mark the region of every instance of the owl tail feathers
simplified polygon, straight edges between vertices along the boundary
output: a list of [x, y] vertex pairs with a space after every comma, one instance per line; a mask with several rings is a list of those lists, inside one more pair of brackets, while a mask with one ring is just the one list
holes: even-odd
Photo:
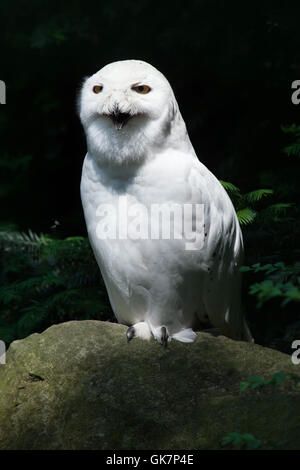
[[186, 329], [184, 329], [179, 332], [172, 335], [172, 339], [178, 340], [178, 341], [186, 343], [190, 343], [194, 341], [195, 340], [197, 336], [195, 332], [190, 328]]

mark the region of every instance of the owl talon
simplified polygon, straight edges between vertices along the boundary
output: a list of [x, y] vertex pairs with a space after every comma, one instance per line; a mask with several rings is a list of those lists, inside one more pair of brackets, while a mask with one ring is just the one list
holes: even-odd
[[129, 343], [135, 336], [135, 330], [133, 326], [130, 326], [127, 331], [126, 334], [127, 342]]
[[165, 347], [167, 347], [168, 343], [168, 339], [169, 337], [167, 332], [166, 327], [163, 326], [161, 329], [161, 344]]

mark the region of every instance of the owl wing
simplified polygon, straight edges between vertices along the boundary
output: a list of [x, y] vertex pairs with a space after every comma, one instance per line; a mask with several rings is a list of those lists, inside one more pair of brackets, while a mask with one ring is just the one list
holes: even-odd
[[227, 193], [219, 181], [204, 165], [197, 161], [192, 166], [188, 176], [188, 184], [191, 189], [191, 200], [204, 205], [204, 216], [203, 225], [203, 246], [195, 254], [195, 263], [199, 262], [199, 267], [205, 274], [202, 278], [203, 285], [201, 290], [205, 313], [212, 325], [219, 328], [224, 335], [237, 339], [253, 340], [250, 332], [245, 322], [241, 307], [241, 277], [240, 268], [243, 262], [243, 240], [241, 231], [234, 207]]

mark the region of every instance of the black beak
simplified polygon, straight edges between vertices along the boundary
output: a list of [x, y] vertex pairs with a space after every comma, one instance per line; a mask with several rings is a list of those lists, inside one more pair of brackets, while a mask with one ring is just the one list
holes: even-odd
[[115, 106], [113, 112], [110, 116], [113, 121], [114, 124], [117, 129], [117, 130], [121, 130], [123, 127], [132, 116], [130, 113], [125, 113], [121, 112], [118, 106]]

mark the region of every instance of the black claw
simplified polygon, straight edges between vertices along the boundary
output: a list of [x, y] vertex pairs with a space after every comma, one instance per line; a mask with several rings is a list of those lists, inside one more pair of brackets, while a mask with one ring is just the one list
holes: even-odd
[[163, 326], [161, 329], [161, 340], [164, 347], [167, 347], [168, 343], [168, 336], [167, 332], [166, 327]]
[[128, 344], [134, 337], [135, 335], [135, 330], [133, 326], [130, 326], [127, 331], [126, 334]]

